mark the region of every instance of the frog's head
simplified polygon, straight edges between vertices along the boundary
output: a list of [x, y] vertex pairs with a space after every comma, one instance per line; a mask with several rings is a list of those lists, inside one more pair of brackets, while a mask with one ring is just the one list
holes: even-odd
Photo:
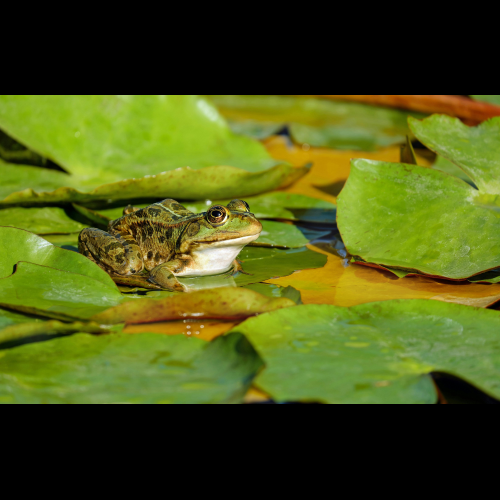
[[185, 232], [181, 243], [180, 250], [183, 253], [188, 251], [195, 247], [197, 248], [210, 246], [214, 248], [229, 247], [240, 247], [240, 250], [247, 244], [257, 239], [262, 230], [262, 225], [250, 211], [250, 208], [246, 202], [241, 200], [232, 200], [227, 206], [219, 205], [213, 205], [205, 212], [201, 214], [204, 217], [190, 223]]

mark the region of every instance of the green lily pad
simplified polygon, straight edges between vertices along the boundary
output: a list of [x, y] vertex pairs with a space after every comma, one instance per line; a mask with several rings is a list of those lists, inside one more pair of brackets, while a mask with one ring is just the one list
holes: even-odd
[[245, 337], [239, 334], [219, 338], [210, 343], [194, 338], [150, 334], [95, 336], [79, 334], [40, 343], [27, 345], [0, 352], [0, 402], [6, 403], [237, 403], [241, 401], [255, 375], [263, 363]]
[[473, 99], [488, 102], [492, 104], [500, 105], [500, 95], [470, 95]]
[[[282, 219], [286, 220], [325, 223], [335, 223], [336, 211], [336, 205], [326, 201], [303, 195], [275, 191], [245, 198], [255, 216], [260, 219]], [[231, 199], [222, 199], [214, 201], [210, 200], [185, 203], [186, 208], [196, 213], [206, 211], [208, 207], [214, 204], [221, 204], [226, 205]]]
[[38, 322], [45, 321], [40, 318], [31, 317], [14, 311], [4, 309], [0, 309], [0, 330], [12, 325], [16, 325], [21, 323]]
[[338, 201], [338, 226], [349, 254], [379, 265], [418, 271], [425, 274], [453, 279], [464, 279], [500, 266], [500, 199], [495, 196], [484, 195], [461, 180], [437, 170], [411, 165], [389, 163], [358, 159], [352, 161], [350, 176]]
[[26, 262], [19, 262], [16, 266], [16, 270], [11, 276], [0, 279], [0, 306], [22, 312], [40, 315], [56, 319], [69, 320], [87, 319], [94, 315], [123, 302], [124, 298], [113, 282], [114, 288], [108, 284], [88, 276], [83, 275]]
[[310, 305], [293, 307], [250, 318], [231, 331], [245, 334], [267, 366], [254, 383], [277, 401], [317, 401], [327, 403], [434, 403], [438, 398], [428, 373], [435, 371], [445, 372], [462, 378], [494, 397], [500, 398], [500, 316], [494, 311], [429, 300], [393, 300], [345, 308], [328, 305]]
[[245, 288], [255, 291], [261, 294], [269, 297], [284, 298], [288, 298], [294, 301], [298, 305], [302, 304], [301, 294], [300, 291], [291, 286], [284, 287], [273, 284], [263, 283], [259, 283], [255, 284], [251, 284], [244, 287]]
[[51, 191], [64, 186], [72, 185], [74, 178], [64, 173], [57, 171], [33, 166], [15, 165], [4, 162], [0, 159], [0, 169], [2, 173], [2, 181], [0, 184], [0, 201], [15, 192], [22, 192], [18, 196], [25, 197], [29, 196], [29, 193], [40, 191]]
[[0, 226], [11, 226], [23, 229], [38, 234], [62, 234], [79, 232], [87, 226], [70, 218], [66, 213], [64, 209], [57, 207], [34, 207], [30, 208], [18, 207], [0, 209]]
[[21, 261], [32, 263], [86, 276], [100, 282], [102, 286], [110, 288], [112, 292], [116, 290], [116, 286], [107, 273], [94, 263], [82, 255], [52, 245], [43, 238], [24, 230], [11, 227], [0, 227], [0, 279], [9, 276], [13, 273], [15, 265]]
[[480, 124], [476, 127], [469, 127], [465, 125], [457, 118], [453, 118], [446, 115], [434, 115], [422, 121], [410, 118], [409, 123], [412, 130], [419, 140], [432, 150], [460, 167], [472, 180], [481, 192], [487, 194], [500, 194], [500, 118], [493, 118]]
[[[355, 103], [312, 98], [277, 95], [213, 95], [209, 96], [229, 122], [233, 130], [261, 139], [272, 134], [287, 125], [294, 140], [300, 144], [338, 149], [351, 149], [367, 151], [404, 142], [407, 135], [411, 135], [407, 123], [408, 112], [399, 110]], [[416, 112], [410, 115], [417, 116]]]
[[[108, 203], [124, 200], [128, 202], [133, 200], [148, 199], [158, 200], [173, 197], [180, 200], [191, 199], [234, 197], [241, 198], [288, 186], [304, 175], [309, 171], [308, 167], [295, 167], [282, 163], [265, 171], [257, 172], [250, 172], [231, 166], [214, 166], [196, 170], [186, 167], [158, 174], [135, 179], [129, 179], [104, 185], [77, 177], [71, 177], [53, 192], [39, 192], [29, 187], [22, 191], [12, 192], [23, 187], [14, 188], [15, 176], [15, 168], [42, 170], [52, 173], [46, 174], [51, 179], [49, 184], [53, 187], [52, 181], [61, 178], [53, 175], [60, 173], [34, 167], [11, 167], [9, 180], [9, 189], [3, 188], [1, 193], [12, 193], [0, 201], [0, 205], [12, 205], [33, 206], [51, 204], [73, 203], [82, 204]], [[72, 185], [97, 187], [88, 192], [75, 189]], [[26, 179], [31, 170], [22, 177], [20, 186], [26, 186]], [[40, 178], [35, 177], [35, 182], [42, 182], [42, 175], [37, 172]]]
[[6, 345], [10, 346], [13, 343], [34, 339], [38, 340], [39, 338], [47, 339], [54, 336], [67, 335], [74, 333], [92, 333], [96, 334], [105, 333], [110, 333], [110, 331], [95, 323], [85, 322], [64, 323], [54, 320], [50, 321], [38, 321], [20, 322], [16, 324], [12, 324], [0, 330], [0, 349], [5, 348]]
[[229, 165], [253, 172], [263, 171], [276, 164], [261, 144], [247, 138], [233, 134], [214, 106], [201, 96], [189, 95], [1, 95], [0, 100], [0, 127], [12, 137], [27, 147], [60, 165], [72, 174], [83, 177], [99, 175], [102, 179], [111, 182], [121, 179], [156, 174], [188, 165], [194, 169], [216, 165]]

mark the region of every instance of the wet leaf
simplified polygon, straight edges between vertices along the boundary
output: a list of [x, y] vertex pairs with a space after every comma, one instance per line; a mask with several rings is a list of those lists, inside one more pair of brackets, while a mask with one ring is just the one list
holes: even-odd
[[64, 209], [57, 207], [45, 207], [35, 208], [14, 207], [0, 209], [0, 226], [11, 226], [23, 229], [38, 234], [59, 234], [79, 232], [87, 226], [70, 218], [66, 213]]
[[287, 125], [295, 142], [312, 146], [369, 151], [374, 149], [404, 142], [405, 136], [409, 134], [407, 119], [408, 113], [403, 111], [348, 102], [338, 102], [322, 99], [277, 95], [210, 95], [220, 111], [228, 120], [234, 131], [257, 137], [261, 139]]
[[1, 95], [0, 100], [0, 127], [19, 142], [65, 168], [70, 173], [83, 177], [101, 176], [104, 181], [112, 182], [127, 177], [142, 177], [189, 165], [193, 169], [217, 165], [229, 165], [253, 172], [263, 171], [273, 166], [275, 162], [258, 142], [233, 134], [223, 119], [206, 99], [193, 95], [49, 95]]
[[81, 332], [98, 334], [101, 333], [110, 333], [108, 330], [95, 323], [85, 323], [81, 322], [67, 323], [62, 323], [53, 319], [52, 321], [24, 322], [16, 324], [10, 325], [0, 330], [0, 349], [5, 348], [5, 344], [9, 344], [23, 340], [33, 339], [42, 337], [49, 338], [53, 336], [64, 335]]
[[329, 256], [324, 268], [301, 270], [289, 276], [267, 281], [267, 283], [283, 287], [292, 286], [300, 290], [304, 304], [333, 304], [341, 306], [350, 306], [383, 300], [400, 299], [430, 299], [479, 307], [487, 307], [500, 300], [500, 287], [464, 281], [449, 281], [432, 278], [428, 276], [410, 276], [404, 279], [400, 279], [391, 272], [364, 266], [349, 263], [349, 260], [338, 255], [339, 250], [326, 245], [311, 247]]
[[472, 181], [468, 175], [459, 167], [450, 161], [438, 155], [435, 162], [432, 166], [432, 168], [445, 172], [462, 180], [467, 183], [476, 188], [475, 184]]
[[438, 399], [429, 374], [433, 371], [446, 372], [462, 378], [494, 397], [500, 398], [500, 341], [498, 335], [500, 320], [498, 312], [432, 301], [417, 300], [413, 301], [397, 300], [362, 305], [350, 308], [322, 305], [299, 306], [269, 313], [246, 321], [234, 328], [233, 332], [244, 333], [264, 360], [267, 368], [257, 377], [255, 385], [278, 401], [317, 401], [331, 403], [433, 403]]
[[[14, 193], [21, 187], [14, 188], [15, 176], [13, 171], [9, 189], [2, 189], [2, 194], [12, 193], [0, 202], [0, 205], [14, 205], [33, 206], [50, 204], [73, 203], [81, 204], [98, 203], [107, 203], [123, 200], [151, 199], [156, 200], [172, 197], [179, 200], [192, 199], [234, 197], [241, 198], [290, 185], [309, 171], [308, 167], [294, 167], [283, 163], [262, 172], [248, 172], [242, 169], [230, 166], [216, 166], [195, 170], [189, 167], [185, 167], [163, 173], [101, 185], [93, 181], [89, 182], [76, 177], [65, 183], [61, 183], [61, 187], [50, 192], [38, 192], [30, 187]], [[75, 184], [86, 188], [88, 183], [91, 187], [100, 186], [87, 192], [69, 186]], [[34, 169], [37, 167], [21, 167], [27, 169]], [[21, 185], [25, 187], [26, 183], [22, 181]], [[51, 181], [50, 186], [54, 186]]]
[[220, 338], [210, 343], [181, 336], [165, 336], [153, 334], [95, 336], [79, 334], [40, 343], [27, 345], [0, 352], [0, 402], [5, 403], [233, 403], [240, 402], [263, 363], [244, 336], [238, 334]]
[[0, 306], [22, 312], [64, 320], [87, 319], [96, 314], [121, 303], [125, 300], [115, 285], [111, 286], [91, 277], [83, 275], [26, 262], [19, 262], [16, 266], [16, 271], [10, 276], [0, 280]]
[[338, 201], [338, 226], [347, 249], [349, 253], [369, 262], [385, 266], [415, 270], [426, 274], [453, 279], [464, 279], [500, 266], [500, 224], [496, 197], [482, 194], [464, 182], [439, 171], [412, 165], [386, 163], [366, 160], [353, 160], [349, 179]]
[[91, 318], [101, 324], [112, 324], [125, 323], [129, 324], [148, 323], [186, 319], [212, 319], [235, 320], [278, 309], [295, 305], [292, 300], [285, 298], [269, 298], [251, 290], [240, 288], [221, 288], [213, 290], [207, 290], [191, 293], [178, 294], [159, 300], [151, 300], [131, 301], [105, 311]]
[[42, 319], [28, 316], [24, 314], [21, 314], [17, 312], [4, 309], [0, 309], [0, 330], [12, 325], [16, 325], [20, 323], [33, 322], [39, 322], [43, 321]]
[[24, 230], [10, 227], [0, 227], [0, 279], [13, 274], [15, 264], [21, 261], [32, 263], [86, 276], [100, 282], [102, 286], [110, 288], [112, 292], [117, 290], [109, 275], [98, 266], [82, 255], [52, 245], [43, 238]]
[[459, 166], [472, 180], [482, 193], [495, 194], [500, 194], [500, 118], [494, 118], [475, 127], [469, 127], [463, 124], [460, 120], [443, 115], [434, 115], [422, 121], [409, 119], [410, 126], [417, 137], [422, 142], [430, 149]]

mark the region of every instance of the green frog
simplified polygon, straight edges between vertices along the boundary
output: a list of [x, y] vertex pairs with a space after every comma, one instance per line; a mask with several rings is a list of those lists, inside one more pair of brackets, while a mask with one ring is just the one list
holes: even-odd
[[173, 199], [167, 199], [142, 209], [138, 209], [130, 206], [124, 209], [123, 216], [116, 220], [110, 221], [107, 232], [94, 228], [84, 229], [79, 236], [79, 251], [106, 271], [118, 282], [126, 283], [127, 279], [148, 273], [147, 281], [159, 288], [175, 291], [184, 291], [185, 287], [178, 281], [177, 276], [187, 277], [211, 275], [224, 273], [232, 269], [234, 274], [242, 269], [236, 258], [244, 246], [258, 238], [262, 230], [262, 225], [256, 218], [245, 201], [233, 199], [227, 206], [217, 205], [212, 206], [205, 212], [196, 214], [188, 210]]

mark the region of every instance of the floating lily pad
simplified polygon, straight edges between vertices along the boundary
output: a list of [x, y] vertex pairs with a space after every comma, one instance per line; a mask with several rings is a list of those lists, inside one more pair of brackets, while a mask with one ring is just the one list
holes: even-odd
[[266, 170], [276, 164], [262, 145], [255, 141], [232, 133], [224, 120], [210, 102], [197, 95], [1, 95], [0, 100], [0, 127], [11, 136], [34, 151], [62, 166], [69, 172], [77, 176], [88, 177], [97, 174], [110, 182], [126, 178], [156, 174], [188, 165], [194, 169], [216, 165], [230, 165], [254, 172]]
[[[99, 186], [101, 179], [91, 181], [75, 177], [71, 178], [65, 183], [61, 183], [61, 187], [50, 192], [38, 192], [31, 188], [27, 188], [22, 191], [13, 192], [1, 201], [0, 205], [12, 205], [33, 206], [51, 204], [73, 203], [82, 204], [108, 203], [124, 200], [151, 199], [156, 200], [172, 197], [180, 200], [191, 199], [234, 197], [241, 198], [288, 186], [304, 175], [310, 170], [306, 167], [295, 167], [282, 163], [265, 171], [257, 172], [250, 172], [231, 166], [216, 166], [195, 170], [189, 167], [185, 167], [158, 174], [135, 179], [129, 179]], [[10, 173], [9, 190], [3, 188], [0, 192], [5, 193], [24, 188], [27, 184], [23, 176], [20, 186], [14, 189], [15, 173], [12, 169], [36, 169], [36, 167], [11, 167]], [[42, 182], [43, 175], [48, 175], [51, 179], [49, 185], [53, 187], [53, 174], [42, 174], [36, 173], [40, 178], [38, 182]], [[96, 188], [86, 192], [69, 186], [87, 187], [89, 185]], [[37, 169], [49, 172], [54, 172], [47, 169]], [[57, 180], [63, 180], [57, 176]]]
[[44, 321], [40, 318], [37, 318], [28, 316], [14, 311], [4, 309], [0, 309], [0, 330], [4, 329], [4, 328], [12, 325], [16, 325], [20, 323], [35, 322], [39, 322]]
[[472, 180], [481, 192], [487, 194], [500, 194], [500, 118], [493, 118], [480, 124], [476, 127], [469, 127], [465, 125], [457, 118], [453, 118], [446, 115], [434, 115], [422, 121], [410, 118], [409, 123], [413, 132], [421, 142], [437, 153], [460, 167]]
[[85, 322], [64, 323], [54, 320], [50, 321], [20, 322], [16, 324], [12, 324], [0, 330], [0, 349], [15, 342], [25, 341], [32, 339], [47, 339], [54, 336], [66, 335], [81, 332], [98, 334], [103, 333], [109, 333], [110, 331], [95, 323]]
[[[437, 170], [410, 165], [361, 160], [352, 160], [351, 173], [338, 202], [338, 226], [349, 254], [379, 265], [418, 271], [429, 275], [454, 279], [464, 279], [500, 266], [500, 197], [484, 195], [461, 180]], [[479, 183], [479, 178], [475, 175], [474, 182]]]
[[213, 290], [207, 290], [191, 293], [176, 294], [161, 300], [130, 301], [119, 306], [114, 307], [96, 315], [92, 319], [101, 324], [112, 324], [125, 323], [130, 324], [149, 323], [187, 319], [201, 319], [239, 320], [262, 313], [295, 305], [294, 301], [287, 298], [269, 298], [254, 291], [242, 288], [221, 288]]
[[34, 207], [30, 208], [18, 207], [0, 209], [0, 226], [11, 226], [23, 229], [40, 235], [45, 234], [62, 234], [79, 232], [87, 226], [70, 218], [66, 213], [64, 209], [57, 207]]
[[[260, 195], [245, 198], [255, 216], [260, 219], [283, 219], [297, 221], [297, 220], [310, 222], [329, 223], [335, 223], [336, 211], [336, 206], [332, 203], [320, 199], [298, 194], [293, 194], [282, 192], [271, 192]], [[186, 208], [197, 213], [202, 212], [215, 203], [226, 205], [231, 199], [222, 199], [214, 201], [210, 200], [197, 202], [185, 203]]]
[[266, 368], [256, 379], [256, 385], [277, 401], [316, 401], [330, 403], [434, 403], [437, 398], [429, 373], [433, 371], [445, 372], [462, 378], [494, 397], [500, 398], [500, 316], [494, 311], [434, 301], [416, 300], [396, 300], [368, 304], [347, 308], [325, 305], [298, 306], [273, 312], [248, 320], [231, 330], [245, 334], [265, 362]]
[[219, 338], [210, 343], [198, 339], [181, 336], [167, 336], [152, 334], [94, 336], [81, 334], [40, 343], [27, 345], [0, 352], [0, 402], [8, 403], [237, 403], [241, 401], [255, 375], [263, 363], [245, 337], [239, 334]]
[[284, 126], [288, 126], [293, 139], [300, 144], [338, 149], [351, 149], [369, 151], [377, 148], [405, 142], [405, 136], [410, 134], [407, 123], [408, 114], [422, 116], [416, 113], [355, 103], [313, 98], [278, 95], [211, 95], [210, 97], [223, 115], [227, 118], [233, 130], [260, 139], [273, 134]]
[[114, 288], [108, 284], [88, 276], [83, 275], [26, 262], [19, 262], [16, 266], [16, 271], [11, 276], [0, 279], [0, 306], [22, 312], [64, 320], [86, 319], [124, 301], [124, 298], [113, 283]]
[[432, 166], [432, 168], [445, 172], [462, 180], [466, 182], [474, 187], [476, 187], [468, 175], [459, 167], [450, 161], [438, 155], [435, 162]]
[[86, 276], [98, 281], [104, 286], [115, 292], [116, 287], [108, 274], [98, 266], [82, 255], [52, 245], [43, 238], [24, 230], [11, 227], [0, 227], [0, 279], [9, 276], [13, 273], [15, 265], [21, 261], [32, 263]]

